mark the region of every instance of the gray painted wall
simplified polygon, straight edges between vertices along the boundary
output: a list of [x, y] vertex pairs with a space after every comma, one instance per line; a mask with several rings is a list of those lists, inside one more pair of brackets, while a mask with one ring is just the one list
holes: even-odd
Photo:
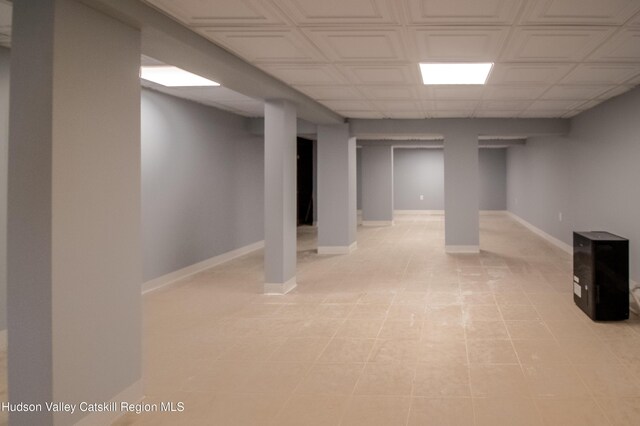
[[[444, 157], [442, 148], [395, 148], [394, 153], [394, 210], [444, 210]], [[479, 149], [479, 209], [484, 210], [506, 210], [506, 149]], [[358, 177], [360, 183], [361, 175], [360, 148], [358, 154]], [[358, 185], [358, 208], [360, 208], [362, 197], [361, 185]], [[424, 200], [420, 200], [420, 195], [424, 195]]]
[[[632, 280], [640, 281], [640, 227], [637, 220], [640, 209], [640, 198], [637, 185], [640, 180], [640, 169], [637, 164], [640, 154], [640, 121], [637, 114], [640, 109], [640, 89], [636, 88], [630, 92], [606, 102], [572, 119], [571, 132], [567, 138], [547, 138], [529, 140], [525, 146], [509, 148], [507, 165], [508, 181], [508, 209], [539, 228], [570, 245], [573, 230], [606, 230], [630, 239], [630, 271]], [[563, 212], [563, 221], [559, 220], [558, 212]]]
[[209, 107], [148, 90], [142, 91], [142, 212], [144, 267], [144, 281], [149, 280], [240, 247], [262, 240], [264, 235], [263, 222], [264, 197], [263, 193], [264, 147], [262, 137], [251, 135], [245, 128], [245, 118]]
[[363, 222], [370, 221], [393, 221], [393, 150], [391, 146], [386, 146], [366, 145], [361, 148], [362, 164], [361, 184], [362, 188], [362, 218]]
[[480, 210], [506, 210], [507, 203], [506, 198], [506, 149], [487, 149], [479, 149], [479, 206]]
[[[394, 210], [444, 210], [444, 158], [442, 149], [402, 149], [396, 148], [394, 152]], [[423, 195], [424, 199], [420, 201], [420, 195]]]
[[6, 226], [7, 204], [7, 169], [8, 165], [7, 161], [8, 145], [9, 97], [9, 61], [10, 53], [9, 49], [0, 47], [0, 330], [6, 329]]

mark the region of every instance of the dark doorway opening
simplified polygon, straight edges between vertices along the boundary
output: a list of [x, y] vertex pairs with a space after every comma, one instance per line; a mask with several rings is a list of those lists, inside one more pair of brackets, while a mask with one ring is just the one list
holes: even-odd
[[313, 141], [303, 138], [297, 138], [297, 222], [298, 226], [303, 225], [313, 225]]

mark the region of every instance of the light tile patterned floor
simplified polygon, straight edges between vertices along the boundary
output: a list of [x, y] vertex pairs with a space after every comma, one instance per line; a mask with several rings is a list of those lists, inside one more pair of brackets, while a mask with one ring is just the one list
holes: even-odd
[[315, 235], [307, 230], [299, 233], [297, 289], [287, 296], [263, 296], [262, 255], [261, 251], [204, 272], [144, 298], [144, 376], [148, 401], [185, 401], [184, 413], [127, 415], [118, 424], [299, 425], [635, 425], [640, 421], [640, 322], [637, 317], [625, 323], [594, 324], [572, 302], [571, 258], [505, 216], [481, 216], [481, 255], [445, 255], [443, 248], [443, 221], [441, 216], [405, 216], [392, 227], [358, 229], [358, 250], [349, 256], [318, 256], [314, 251]]

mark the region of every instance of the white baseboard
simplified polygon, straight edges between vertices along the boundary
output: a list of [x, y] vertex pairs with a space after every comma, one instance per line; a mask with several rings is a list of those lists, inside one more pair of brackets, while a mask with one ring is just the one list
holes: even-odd
[[395, 221], [391, 220], [373, 220], [375, 221], [369, 220], [363, 220], [362, 223], [363, 226], [393, 226]]
[[572, 246], [563, 242], [523, 219], [512, 212], [508, 211], [507, 214], [512, 218], [527, 228], [531, 231], [549, 242], [567, 253], [572, 254], [573, 250]]
[[264, 283], [264, 294], [269, 295], [284, 295], [294, 289], [297, 285], [296, 280], [296, 276], [287, 281], [283, 283]]
[[347, 246], [318, 246], [317, 251], [318, 255], [337, 255], [348, 254], [354, 251], [357, 247], [357, 241]]
[[113, 422], [127, 413], [120, 410], [120, 402], [138, 403], [141, 402], [144, 397], [142, 380], [139, 380], [112, 398], [108, 402], [116, 402], [116, 411], [95, 412], [81, 419], [79, 422], [75, 423], [75, 426], [101, 426], [113, 424]]
[[445, 253], [458, 254], [463, 254], [467, 253], [472, 254], [476, 254], [480, 252], [479, 245], [445, 245]]
[[6, 351], [7, 349], [7, 329], [3, 329], [5, 330], [0, 330], [0, 351]]
[[259, 249], [264, 248], [264, 241], [261, 241], [233, 250], [189, 266], [170, 273], [143, 283], [142, 288], [142, 293], [144, 294], [158, 289], [174, 283], [177, 281], [212, 267], [229, 261]]

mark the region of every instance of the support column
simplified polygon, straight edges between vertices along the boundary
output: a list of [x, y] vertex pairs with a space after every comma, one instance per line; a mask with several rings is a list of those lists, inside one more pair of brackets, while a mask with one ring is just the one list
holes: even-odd
[[479, 253], [479, 222], [478, 143], [476, 134], [457, 133], [445, 134], [444, 146], [445, 204], [445, 248], [448, 253]]
[[119, 413], [53, 413], [43, 408], [46, 401], [63, 401], [68, 403], [116, 401], [137, 401], [142, 397], [141, 376], [141, 287], [142, 283], [140, 221], [140, 32], [135, 29], [73, 0], [42, 0], [35, 6], [30, 2], [14, 2], [12, 32], [8, 212], [8, 375], [10, 403], [42, 403], [42, 412], [10, 412], [10, 423], [15, 425], [74, 424], [80, 420], [108, 424]]
[[318, 139], [317, 143], [318, 165], [318, 254], [348, 254], [357, 247], [356, 236], [357, 222], [356, 199], [356, 139], [349, 136], [349, 124], [341, 124], [329, 126], [318, 126]]
[[296, 110], [293, 104], [284, 100], [270, 100], [265, 103], [265, 257], [265, 277], [264, 292], [268, 294], [285, 294], [296, 287], [296, 193], [297, 185], [296, 178], [297, 156], [296, 131]]
[[364, 145], [361, 152], [362, 172], [362, 222], [363, 226], [380, 226], [393, 225], [393, 150], [392, 146], [370, 146]]

